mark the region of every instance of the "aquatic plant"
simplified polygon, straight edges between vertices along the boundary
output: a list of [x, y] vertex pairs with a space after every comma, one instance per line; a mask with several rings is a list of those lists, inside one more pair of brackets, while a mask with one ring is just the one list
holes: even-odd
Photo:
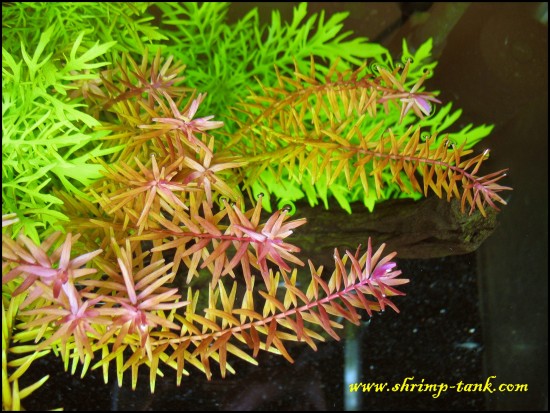
[[[333, 271], [318, 266], [292, 242], [292, 233], [306, 224], [306, 219], [291, 219], [293, 201], [306, 197], [312, 205], [333, 195], [344, 209], [359, 199], [372, 209], [375, 203], [396, 196], [435, 196], [460, 200], [464, 212], [472, 213], [505, 203], [499, 193], [510, 188], [500, 185], [504, 170], [483, 176], [479, 172], [488, 152], [470, 157], [471, 147], [491, 129], [483, 127], [442, 134], [459, 116], [447, 105], [434, 115], [432, 104], [440, 103], [435, 93], [423, 89], [436, 64], [429, 61], [430, 42], [411, 55], [404, 44], [404, 62], [394, 62], [383, 48], [339, 33], [344, 15], [310, 17], [304, 24], [306, 4], [296, 7], [292, 23], [283, 25], [275, 11], [269, 26], [261, 26], [254, 11], [235, 24], [224, 23], [227, 4], [159, 4], [167, 23], [195, 41], [159, 44], [179, 34], [142, 24], [150, 18], [132, 23], [115, 13], [109, 31], [102, 22], [96, 40], [78, 29], [62, 34], [57, 24], [45, 29], [39, 37], [25, 29], [20, 43], [8, 43], [3, 51], [3, 190], [3, 249], [3, 368], [4, 408], [19, 408], [19, 401], [44, 381], [19, 392], [18, 379], [37, 358], [52, 350], [63, 359], [66, 369], [102, 369], [106, 382], [113, 365], [120, 386], [127, 371], [135, 388], [140, 367], [150, 370], [151, 392], [165, 369], [175, 369], [178, 383], [195, 368], [207, 375], [234, 373], [231, 357], [254, 363], [259, 350], [280, 354], [292, 362], [288, 342], [305, 342], [313, 349], [328, 336], [339, 339], [340, 318], [358, 324], [362, 309], [369, 316], [388, 307], [398, 311], [393, 299], [408, 280], [400, 277], [392, 252], [384, 256], [384, 245], [373, 248], [369, 237], [354, 251], [340, 252], [335, 244]], [[120, 23], [123, 31], [141, 32], [130, 45], [115, 37]], [[18, 6], [6, 6], [6, 11], [21, 18], [28, 12]], [[112, 9], [95, 4], [108, 22]], [[148, 7], [128, 5], [138, 17]], [[374, 64], [362, 62], [372, 56]]]

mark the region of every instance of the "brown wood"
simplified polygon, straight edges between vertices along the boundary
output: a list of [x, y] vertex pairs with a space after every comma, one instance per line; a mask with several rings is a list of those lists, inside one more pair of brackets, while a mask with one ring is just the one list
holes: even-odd
[[433, 197], [417, 201], [406, 199], [386, 201], [377, 205], [372, 213], [361, 204], [353, 204], [351, 215], [335, 204], [328, 210], [321, 206], [311, 207], [306, 204], [298, 204], [294, 218], [307, 218], [308, 223], [298, 229], [288, 241], [302, 248], [301, 259], [311, 258], [317, 264], [333, 267], [333, 251], [336, 246], [342, 254], [346, 249], [355, 250], [360, 243], [366, 248], [368, 237], [372, 238], [374, 247], [386, 242], [386, 252], [397, 251], [400, 258], [432, 258], [464, 254], [475, 251], [497, 226], [496, 212], [488, 207], [486, 219], [477, 211], [471, 215], [461, 212], [459, 202], [455, 201], [449, 202]]

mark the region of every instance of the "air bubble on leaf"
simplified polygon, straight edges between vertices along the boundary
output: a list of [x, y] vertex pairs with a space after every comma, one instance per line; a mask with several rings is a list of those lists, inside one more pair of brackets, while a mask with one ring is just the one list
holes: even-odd
[[446, 142], [445, 140], [445, 145], [446, 147], [450, 147], [451, 149], [455, 149], [456, 147], [456, 142], [451, 138], [447, 137]]
[[278, 204], [278, 209], [282, 211], [286, 211], [288, 215], [292, 216], [293, 215], [294, 215], [296, 211], [296, 207], [294, 203], [292, 201], [286, 200], [281, 200]]
[[433, 77], [434, 73], [435, 72], [428, 67], [424, 67], [422, 70], [422, 74], [424, 78], [425, 79], [429, 79]]
[[370, 72], [374, 74], [376, 74], [380, 72], [380, 67], [381, 67], [379, 63], [378, 62], [374, 62], [370, 64]]
[[227, 201], [229, 201], [229, 198], [225, 196], [219, 196], [216, 201], [217, 205], [221, 208], [224, 208]]

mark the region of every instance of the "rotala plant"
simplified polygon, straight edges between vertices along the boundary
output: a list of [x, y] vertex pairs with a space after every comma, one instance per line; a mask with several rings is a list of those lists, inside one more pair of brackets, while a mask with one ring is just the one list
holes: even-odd
[[[248, 162], [245, 181], [250, 186], [262, 177], [262, 172], [273, 168], [273, 159], [278, 159], [277, 170], [270, 175], [296, 181], [311, 187], [323, 185], [324, 192], [339, 178], [344, 180], [348, 190], [353, 191], [357, 185], [367, 200], [373, 186], [379, 199], [386, 182], [394, 183], [401, 192], [418, 192], [427, 195], [430, 190], [440, 197], [460, 199], [463, 212], [468, 204], [470, 214], [477, 208], [485, 216], [485, 204], [497, 209], [495, 202], [506, 204], [497, 193], [507, 188], [496, 183], [506, 174], [504, 170], [482, 177], [477, 175], [479, 168], [488, 155], [488, 151], [474, 157], [463, 159], [472, 152], [464, 148], [465, 142], [458, 147], [447, 138], [438, 139], [437, 134], [422, 136], [420, 127], [410, 126], [401, 134], [394, 133], [392, 128], [382, 129], [382, 122], [373, 125], [365, 119], [374, 118], [380, 110], [387, 113], [392, 102], [400, 112], [398, 123], [410, 112], [421, 118], [431, 113], [430, 102], [440, 102], [433, 95], [419, 90], [429, 72], [427, 72], [406, 92], [410, 61], [401, 69], [389, 70], [376, 66], [373, 72], [368, 72], [364, 65], [349, 73], [337, 72], [334, 65], [324, 77], [317, 76], [315, 65], [312, 58], [309, 73], [304, 74], [296, 67], [294, 79], [279, 75], [277, 87], [263, 87], [265, 94], [251, 96], [252, 104], [246, 104], [248, 119], [235, 134], [232, 143]], [[252, 143], [245, 145], [241, 143], [243, 139]]]
[[[17, 380], [37, 358], [52, 350], [62, 358], [66, 368], [102, 369], [106, 381], [113, 370], [121, 386], [126, 373], [135, 388], [140, 368], [150, 370], [151, 392], [164, 370], [175, 369], [178, 385], [183, 377], [199, 369], [209, 378], [234, 372], [231, 360], [236, 357], [255, 364], [259, 350], [277, 353], [292, 361], [287, 342], [304, 342], [313, 349], [328, 336], [338, 340], [342, 320], [354, 323], [388, 307], [398, 311], [393, 301], [408, 279], [402, 278], [394, 260], [396, 252], [387, 253], [368, 238], [353, 251], [334, 250], [334, 269], [319, 267], [291, 241], [294, 230], [303, 230], [307, 220], [292, 217], [292, 201], [306, 196], [312, 205], [332, 194], [345, 209], [357, 199], [372, 207], [375, 201], [402, 194], [414, 197], [430, 195], [460, 200], [464, 212], [472, 213], [505, 203], [499, 192], [510, 188], [500, 185], [504, 170], [483, 176], [479, 171], [488, 153], [471, 156], [470, 127], [458, 133], [443, 135], [439, 132], [453, 122], [449, 105], [435, 116], [432, 105], [441, 101], [423, 88], [435, 65], [426, 61], [428, 46], [401, 65], [379, 56], [372, 65], [339, 61], [323, 62], [313, 47], [309, 56], [297, 53], [292, 64], [275, 66], [222, 114], [203, 110], [222, 106], [216, 95], [187, 81], [185, 64], [159, 47], [152, 53], [143, 47], [141, 61], [129, 46], [126, 53], [114, 50], [110, 64], [96, 60], [116, 43], [95, 44], [83, 51], [83, 32], [65, 54], [45, 58], [43, 85], [79, 103], [58, 108], [79, 113], [53, 124], [46, 135], [38, 125], [23, 133], [16, 126], [28, 124], [10, 107], [5, 122], [14, 122], [2, 149], [8, 164], [3, 173], [3, 268], [3, 404], [11, 409], [43, 382], [20, 391]], [[37, 76], [38, 61], [54, 33], [53, 28], [41, 36], [32, 59], [21, 49], [30, 73], [26, 73], [12, 51], [3, 50], [3, 81], [10, 87]], [[45, 99], [55, 103], [58, 96], [44, 98], [45, 91], [27, 97], [44, 122], [54, 111], [41, 112]], [[83, 141], [61, 139], [54, 132], [66, 127], [90, 138]], [[27, 162], [34, 167], [32, 177], [18, 178], [19, 162]], [[37, 163], [28, 158], [25, 148], [42, 143]], [[189, 5], [186, 13], [201, 13], [215, 5]], [[24, 183], [48, 174], [47, 180], [25, 189]], [[471, 130], [474, 142], [485, 135], [485, 128]], [[274, 210], [269, 197], [284, 198]], [[18, 97], [8, 94], [6, 99], [16, 105]]]

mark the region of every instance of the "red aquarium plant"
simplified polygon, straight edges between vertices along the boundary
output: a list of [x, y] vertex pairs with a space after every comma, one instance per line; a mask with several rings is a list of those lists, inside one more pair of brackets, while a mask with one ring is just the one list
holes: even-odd
[[[99, 172], [101, 176], [85, 178], [64, 164], [84, 185], [77, 189], [54, 167], [45, 166], [32, 176], [54, 172], [58, 176], [34, 187], [32, 195], [59, 206], [52, 215], [45, 206], [39, 214], [67, 219], [62, 226], [55, 220], [40, 233], [23, 212], [3, 218], [3, 328], [3, 383], [6, 387], [4, 406], [18, 407], [18, 400], [40, 385], [41, 381], [19, 394], [17, 380], [34, 360], [50, 351], [62, 357], [66, 368], [102, 369], [106, 382], [112, 365], [121, 386], [126, 372], [135, 389], [140, 368], [149, 370], [151, 392], [164, 370], [175, 369], [178, 385], [183, 377], [199, 369], [208, 378], [235, 372], [231, 360], [237, 358], [255, 364], [259, 350], [279, 354], [293, 362], [288, 343], [302, 341], [314, 349], [329, 336], [339, 340], [342, 319], [354, 323], [389, 307], [398, 312], [394, 297], [404, 295], [399, 286], [408, 283], [394, 261], [397, 252], [384, 253], [385, 244], [374, 248], [368, 235], [354, 251], [334, 249], [334, 266], [329, 271], [315, 264], [293, 241], [294, 230], [303, 230], [307, 219], [293, 218], [289, 207], [271, 208], [269, 197], [288, 188], [301, 188], [309, 200], [325, 199], [330, 191], [344, 207], [359, 197], [369, 206], [374, 199], [387, 199], [392, 192], [460, 200], [464, 212], [486, 214], [486, 208], [506, 203], [499, 193], [510, 188], [500, 185], [504, 170], [483, 176], [478, 173], [489, 153], [472, 156], [467, 141], [456, 144], [436, 131], [424, 136], [418, 121], [430, 119], [437, 96], [421, 89], [430, 72], [410, 63], [382, 66], [327, 64], [308, 57], [275, 68], [222, 116], [205, 109], [208, 100], [218, 97], [187, 85], [183, 65], [157, 47], [151, 57], [145, 48], [139, 64], [130, 53], [114, 53], [111, 68], [102, 63], [74, 65], [99, 56], [114, 44], [97, 45], [79, 57], [81, 35], [68, 55], [63, 79], [70, 82], [71, 97], [81, 99], [88, 112], [84, 118], [94, 130], [94, 140], [63, 149], [65, 160], [76, 154], [83, 170]], [[10, 180], [3, 189], [19, 195], [6, 198], [9, 207], [26, 192], [23, 180]], [[18, 65], [6, 54], [7, 70], [15, 82]], [[45, 196], [40, 191], [52, 179], [62, 181]], [[88, 70], [101, 67], [101, 72], [95, 79]], [[347, 188], [351, 196], [345, 198], [336, 188]], [[31, 229], [27, 235], [19, 219], [24, 219]], [[39, 40], [46, 45], [50, 31]], [[7, 356], [8, 349], [22, 357]]]

